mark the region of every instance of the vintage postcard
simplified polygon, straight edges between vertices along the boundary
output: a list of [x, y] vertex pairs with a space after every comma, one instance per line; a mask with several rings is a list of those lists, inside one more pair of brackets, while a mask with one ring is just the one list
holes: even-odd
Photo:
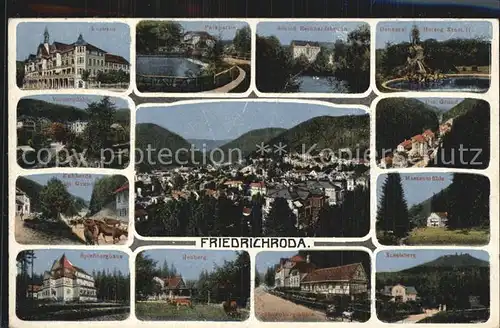
[[324, 322], [329, 321], [352, 322], [366, 322], [370, 317], [371, 260], [369, 253], [362, 251], [302, 251], [296, 252], [286, 251], [259, 252], [256, 257], [256, 265], [257, 275], [255, 281], [255, 316], [261, 321], [283, 321], [306, 322], [311, 321]]
[[104, 96], [75, 94], [63, 95], [58, 94], [50, 95], [45, 94], [20, 98], [17, 104], [16, 122], [17, 140], [17, 164], [25, 169], [39, 169], [57, 167], [85, 167], [123, 169], [129, 165], [130, 142], [130, 117], [131, 103], [125, 98]]
[[490, 106], [488, 102], [480, 99], [460, 98], [406, 98], [398, 97], [381, 99], [376, 105], [376, 158], [378, 166], [385, 169], [392, 168], [437, 168], [485, 169], [489, 166], [490, 158]]
[[21, 244], [66, 245], [104, 245], [125, 244], [128, 238], [129, 216], [129, 187], [127, 178], [121, 175], [81, 174], [74, 173], [64, 173], [60, 174], [43, 174], [19, 176], [16, 182], [15, 240]]
[[225, 101], [221, 102], [193, 102], [169, 105], [150, 105], [138, 108], [136, 132], [136, 191], [135, 228], [140, 235], [148, 237], [170, 236], [299, 237], [363, 237], [369, 232], [369, 116], [362, 106], [345, 106], [332, 107], [320, 102], [316, 103], [256, 101]]
[[376, 309], [378, 319], [384, 322], [399, 323], [455, 324], [460, 323], [476, 324], [486, 322], [490, 315], [490, 260], [488, 252], [480, 250], [458, 249], [406, 249], [404, 250], [386, 250], [378, 252], [376, 258]]
[[37, 22], [36, 21], [18, 23], [16, 34], [16, 76], [17, 86], [23, 90], [66, 89], [100, 89], [118, 92], [123, 92], [128, 89], [130, 82], [130, 48], [131, 42], [129, 25], [122, 23], [96, 22]]
[[138, 252], [135, 262], [136, 278], [135, 290], [136, 298], [136, 315], [139, 320], [152, 321], [243, 321], [249, 317], [250, 299], [250, 277], [251, 273], [250, 256], [246, 251], [178, 249], [149, 249]]
[[446, 172], [436, 173], [392, 173], [379, 175], [377, 182], [377, 194], [378, 206], [376, 216], [376, 226], [377, 238], [380, 243], [386, 245], [485, 245], [489, 243], [490, 235], [490, 182], [487, 176], [476, 174]]
[[492, 23], [484, 21], [434, 21], [417, 20], [413, 21], [394, 21], [378, 22], [376, 28], [376, 87], [382, 92], [405, 92], [409, 91], [426, 92], [463, 92], [486, 93], [490, 87], [492, 36]]
[[348, 93], [361, 94], [367, 91], [370, 85], [370, 27], [368, 23], [358, 22], [266, 22], [258, 22], [257, 28], [256, 51], [256, 89], [262, 93], [310, 93], [341, 94]]
[[170, 21], [160, 20], [148, 21], [144, 20], [138, 23], [136, 27], [136, 80], [137, 90], [141, 93], [198, 93], [202, 92], [219, 93], [243, 93], [247, 91], [250, 85], [251, 43], [252, 32], [247, 22], [239, 21]]
[[130, 286], [129, 257], [127, 253], [116, 251], [100, 251], [53, 249], [36, 249], [34, 250], [24, 250], [18, 253], [16, 258], [17, 272], [14, 282], [16, 286], [16, 314], [19, 319], [26, 321], [111, 321], [126, 320], [130, 313]]

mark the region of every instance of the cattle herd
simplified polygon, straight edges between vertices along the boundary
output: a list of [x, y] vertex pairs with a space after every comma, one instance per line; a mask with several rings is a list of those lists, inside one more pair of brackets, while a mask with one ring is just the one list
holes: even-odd
[[80, 218], [69, 221], [70, 225], [74, 226], [83, 225], [84, 229], [84, 233], [85, 241], [87, 245], [99, 245], [99, 236], [102, 236], [103, 240], [107, 243], [108, 241], [105, 237], [112, 237], [113, 245], [120, 241], [121, 236], [128, 237], [128, 232], [125, 228], [121, 228], [122, 221], [113, 218], [93, 219], [88, 219]]

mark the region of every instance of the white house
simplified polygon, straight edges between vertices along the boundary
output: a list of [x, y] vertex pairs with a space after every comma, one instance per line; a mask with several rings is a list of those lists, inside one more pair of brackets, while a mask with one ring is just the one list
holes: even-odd
[[430, 214], [430, 215], [427, 219], [427, 226], [430, 227], [439, 227], [443, 228], [447, 226], [447, 222], [448, 220], [447, 216], [447, 212], [434, 212]]
[[71, 132], [78, 135], [83, 133], [85, 129], [88, 124], [88, 122], [78, 120], [68, 124], [68, 126]]
[[357, 263], [335, 267], [318, 269], [305, 276], [301, 283], [301, 291], [310, 292], [320, 294], [343, 295], [350, 295], [353, 297], [358, 294], [367, 292], [368, 288], [368, 277], [361, 263]]
[[38, 298], [41, 299], [56, 301], [78, 301], [82, 302], [89, 301], [97, 301], [95, 283], [93, 276], [89, 274], [84, 270], [73, 265], [64, 254], [59, 259], [54, 261], [50, 270], [45, 272], [43, 278], [43, 285], [41, 289], [38, 293]]
[[259, 194], [259, 193], [264, 196], [265, 194], [266, 196], [267, 191], [265, 183], [261, 181], [262, 182], [251, 183], [250, 186], [250, 195], [253, 196]]
[[25, 192], [24, 192], [18, 188], [16, 188], [16, 216], [22, 215], [26, 217], [30, 215], [31, 211], [30, 204], [30, 199]]
[[183, 43], [189, 47], [196, 48], [194, 49], [210, 47], [208, 48], [214, 47], [215, 43], [215, 38], [211, 35], [205, 31], [189, 31], [184, 34], [183, 39]]
[[116, 213], [117, 211], [119, 217], [123, 220], [128, 221], [129, 211], [129, 187], [128, 182], [121, 187], [114, 191], [116, 204]]
[[295, 59], [303, 55], [307, 58], [309, 62], [315, 62], [317, 55], [321, 52], [321, 48], [318, 42], [304, 41], [296, 40], [291, 41], [291, 47], [293, 58]]

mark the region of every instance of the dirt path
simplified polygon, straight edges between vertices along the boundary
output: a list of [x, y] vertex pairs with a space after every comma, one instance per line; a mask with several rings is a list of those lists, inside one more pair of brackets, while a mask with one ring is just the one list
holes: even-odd
[[19, 216], [15, 216], [15, 238], [18, 243], [23, 244], [34, 244], [53, 245], [62, 244], [75, 245], [79, 245], [83, 244], [83, 241], [79, 242], [76, 238], [72, 239], [62, 236], [55, 235], [39, 230], [37, 230], [24, 226], [24, 223]]
[[431, 310], [426, 310], [424, 313], [418, 314], [409, 315], [408, 317], [402, 320], [395, 322], [398, 323], [415, 323], [419, 321], [428, 317], [430, 317], [439, 312], [437, 309], [433, 309]]
[[259, 320], [266, 321], [327, 321], [325, 314], [294, 303], [268, 293], [261, 287], [255, 288], [255, 312], [256, 316]]
[[245, 79], [246, 73], [244, 70], [237, 66], [239, 73], [238, 77], [236, 79], [229, 83], [218, 88], [211, 90], [203, 92], [205, 93], [226, 93], [232, 90], [238, 86]]

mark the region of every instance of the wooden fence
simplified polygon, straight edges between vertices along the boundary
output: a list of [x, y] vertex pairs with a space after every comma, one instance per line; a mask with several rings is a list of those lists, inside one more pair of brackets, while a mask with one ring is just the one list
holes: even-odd
[[197, 92], [213, 90], [229, 83], [238, 77], [239, 73], [239, 70], [237, 66], [231, 66], [233, 67], [213, 75], [209, 75], [194, 77], [168, 76], [154, 75], [147, 75], [137, 74], [136, 81], [139, 92]]

